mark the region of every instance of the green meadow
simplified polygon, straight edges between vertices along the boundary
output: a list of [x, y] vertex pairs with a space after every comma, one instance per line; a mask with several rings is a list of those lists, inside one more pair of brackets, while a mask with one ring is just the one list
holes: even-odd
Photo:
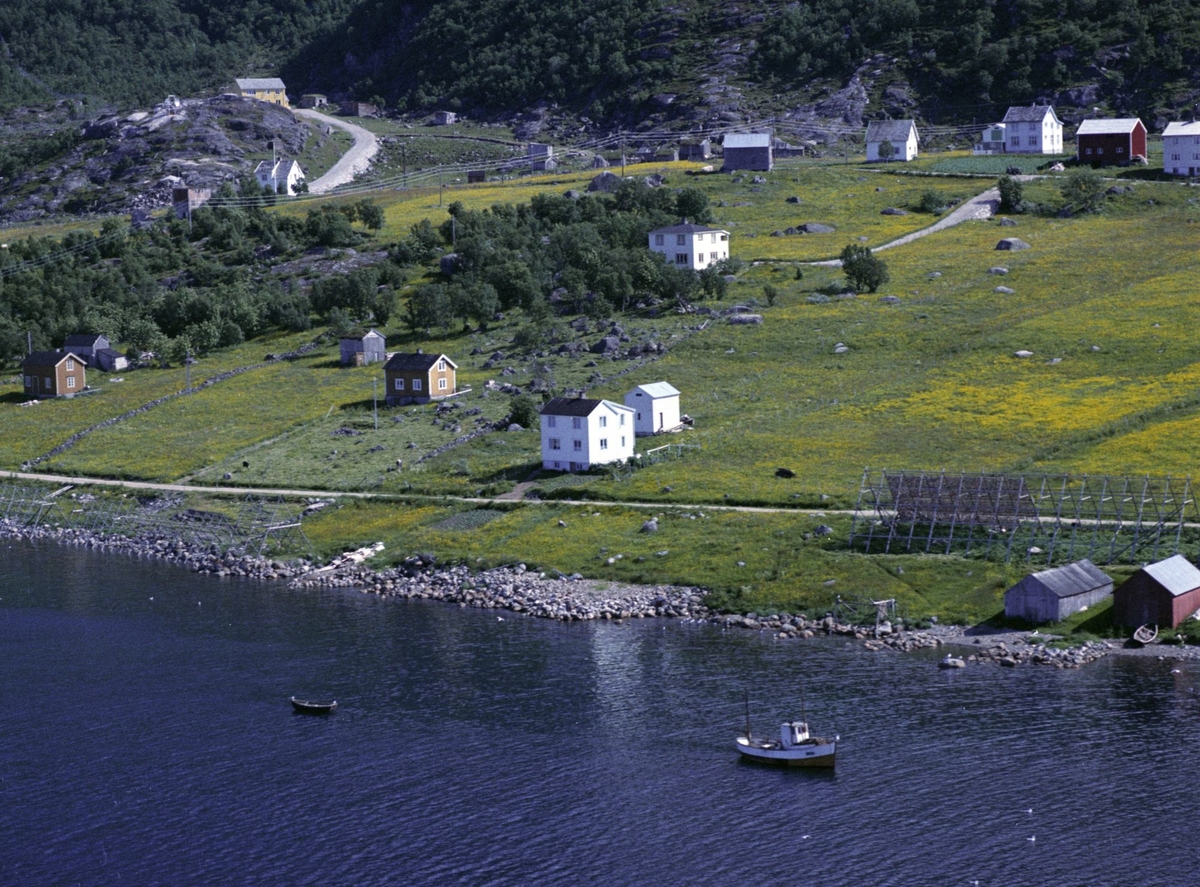
[[[492, 327], [428, 338], [412, 334], [396, 317], [386, 329], [390, 349], [444, 351], [460, 364], [460, 382], [472, 388], [445, 417], [429, 407], [386, 408], [372, 399], [381, 368], [341, 369], [332, 339], [304, 358], [270, 363], [93, 433], [39, 468], [87, 475], [329, 490], [369, 490], [406, 497], [493, 496], [509, 491], [539, 467], [536, 431], [491, 431], [429, 459], [422, 456], [508, 414], [509, 397], [484, 389], [488, 379], [525, 386], [536, 371], [554, 385], [618, 400], [635, 384], [663, 379], [678, 387], [692, 430], [639, 443], [639, 450], [667, 443], [694, 444], [685, 455], [636, 469], [537, 477], [532, 495], [547, 499], [604, 499], [606, 506], [516, 503], [483, 507], [489, 514], [453, 519], [475, 507], [428, 498], [342, 505], [306, 519], [306, 532], [324, 555], [381, 538], [390, 560], [418, 550], [477, 565], [522, 561], [541, 568], [628, 581], [676, 581], [707, 585], [724, 605], [740, 610], [827, 608], [836, 595], [900, 600], [910, 615], [983, 620], [1002, 611], [1002, 591], [1027, 568], [972, 558], [862, 555], [847, 551], [849, 516], [864, 468], [1189, 476], [1196, 472], [1192, 433], [1200, 431], [1200, 301], [1195, 292], [1200, 194], [1183, 184], [1140, 180], [1093, 215], [1059, 218], [1058, 179], [1030, 182], [1025, 196], [1045, 211], [1015, 215], [1016, 228], [989, 221], [969, 222], [881, 253], [892, 279], [875, 293], [849, 294], [839, 269], [805, 264], [836, 256], [847, 243], [879, 245], [932, 224], [938, 216], [916, 209], [928, 189], [947, 200], [968, 199], [994, 183], [975, 174], [921, 176], [904, 169], [796, 162], [763, 176], [687, 175], [697, 164], [646, 165], [626, 172], [664, 172], [670, 186], [702, 188], [745, 267], [715, 310], [741, 303], [764, 315], [762, 325], [733, 326], [717, 315], [635, 312], [619, 319], [626, 329], [670, 346], [664, 357], [640, 362], [519, 347], [513, 340], [527, 324], [518, 311]], [[0, 383], [0, 467], [15, 468], [89, 426], [183, 387], [183, 369], [129, 371], [121, 382], [101, 378], [92, 396], [25, 407], [15, 378]], [[422, 217], [440, 224], [452, 199], [477, 209], [586, 186], [591, 172], [449, 188], [422, 192], [384, 192], [375, 198], [387, 214], [381, 242], [401, 237]], [[208, 355], [191, 368], [193, 383], [311, 341], [315, 331]], [[647, 510], [632, 504], [651, 503], [665, 514], [658, 534], [639, 534]], [[808, 221], [831, 225], [832, 234], [771, 236]], [[711, 505], [756, 505], [786, 510], [775, 513], [705, 511]], [[1029, 251], [996, 251], [997, 241], [1014, 235], [1031, 244]], [[498, 349], [513, 374], [482, 365]], [[588, 345], [603, 333], [595, 322], [581, 338]], [[811, 535], [824, 522], [834, 533]]]

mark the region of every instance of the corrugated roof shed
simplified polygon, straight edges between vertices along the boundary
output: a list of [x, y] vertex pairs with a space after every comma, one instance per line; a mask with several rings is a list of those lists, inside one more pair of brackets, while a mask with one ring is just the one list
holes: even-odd
[[1099, 135], [1128, 134], [1134, 131], [1135, 127], [1141, 122], [1139, 118], [1115, 118], [1113, 119], [1090, 119], [1082, 122], [1077, 131], [1077, 135]]
[[1082, 560], [1059, 567], [1037, 572], [1031, 575], [1048, 590], [1060, 598], [1069, 597], [1110, 585], [1112, 580], [1087, 559]]
[[1200, 587], [1200, 571], [1183, 554], [1176, 554], [1168, 559], [1144, 566], [1142, 570], [1153, 579], [1172, 596], [1177, 597]]
[[899, 142], [906, 142], [911, 132], [915, 130], [915, 124], [913, 120], [897, 120], [869, 121], [866, 138], [867, 142], [880, 142], [884, 141]]
[[770, 133], [730, 133], [725, 135], [722, 143], [724, 148], [770, 148], [772, 137]]
[[676, 396], [681, 393], [672, 385], [664, 381], [637, 385], [634, 390], [640, 390], [649, 396], [657, 398], [662, 397]]

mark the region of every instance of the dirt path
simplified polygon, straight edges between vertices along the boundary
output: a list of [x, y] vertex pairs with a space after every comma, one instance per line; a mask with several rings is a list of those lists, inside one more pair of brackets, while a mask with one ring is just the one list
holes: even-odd
[[354, 143], [337, 163], [326, 173], [314, 181], [309, 182], [309, 193], [315, 194], [326, 193], [341, 185], [350, 183], [356, 175], [366, 171], [370, 166], [370, 162], [379, 149], [379, 142], [375, 135], [365, 128], [321, 113], [310, 109], [294, 109], [294, 114], [341, 129], [352, 135]]
[[[873, 248], [872, 252], [879, 252], [910, 243], [918, 239], [970, 220], [985, 220], [993, 217], [999, 205], [999, 190], [992, 188], [963, 203], [928, 227], [913, 232], [889, 242]], [[841, 259], [804, 263], [805, 264], [824, 267], [841, 267]]]

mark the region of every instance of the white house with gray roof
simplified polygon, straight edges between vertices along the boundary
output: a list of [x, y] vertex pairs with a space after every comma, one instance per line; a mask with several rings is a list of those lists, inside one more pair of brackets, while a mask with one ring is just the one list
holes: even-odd
[[1063, 124], [1057, 117], [1053, 107], [1049, 105], [1010, 106], [1003, 120], [1005, 127], [1005, 148], [1007, 153], [1056, 155], [1063, 153]]
[[1200, 122], [1189, 122], [1175, 121], [1168, 124], [1162, 134], [1163, 156], [1163, 167], [1166, 174], [1172, 175], [1191, 176], [1200, 175]]
[[621, 461], [634, 455], [634, 409], [606, 400], [557, 397], [545, 404], [540, 415], [543, 468], [549, 470], [585, 471], [595, 465]]
[[729, 258], [729, 231], [689, 223], [685, 221], [680, 224], [652, 230], [649, 234], [649, 249], [664, 256], [669, 264], [698, 271]]
[[256, 166], [255, 176], [260, 186], [278, 194], [292, 195], [296, 193], [296, 187], [305, 180], [305, 175], [299, 163], [291, 159], [284, 159], [275, 161], [262, 161]]
[[1113, 592], [1113, 581], [1087, 558], [1059, 567], [1036, 572], [1026, 577], [1005, 592], [1005, 617], [1020, 618], [1034, 624], [1058, 622], [1109, 597]]
[[638, 385], [625, 395], [625, 405], [635, 410], [634, 429], [636, 436], [647, 436], [673, 430], [681, 426], [680, 393], [674, 386], [664, 381]]
[[[909, 162], [918, 156], [918, 135], [914, 120], [908, 120], [889, 120], [869, 122], [866, 135], [867, 151], [866, 158], [868, 162], [889, 161]], [[886, 142], [893, 148], [890, 156], [883, 156], [879, 148]]]

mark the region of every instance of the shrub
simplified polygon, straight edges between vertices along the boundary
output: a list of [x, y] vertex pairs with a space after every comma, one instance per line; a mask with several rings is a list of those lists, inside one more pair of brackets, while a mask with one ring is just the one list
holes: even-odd
[[890, 279], [885, 262], [877, 257], [868, 247], [858, 244], [849, 244], [842, 251], [841, 258], [843, 270], [851, 287], [857, 291], [865, 290], [873, 293]]
[[1010, 176], [1006, 175], [999, 178], [997, 185], [1000, 196], [999, 211], [1013, 213], [1021, 211], [1024, 196], [1024, 187], [1022, 182]]

